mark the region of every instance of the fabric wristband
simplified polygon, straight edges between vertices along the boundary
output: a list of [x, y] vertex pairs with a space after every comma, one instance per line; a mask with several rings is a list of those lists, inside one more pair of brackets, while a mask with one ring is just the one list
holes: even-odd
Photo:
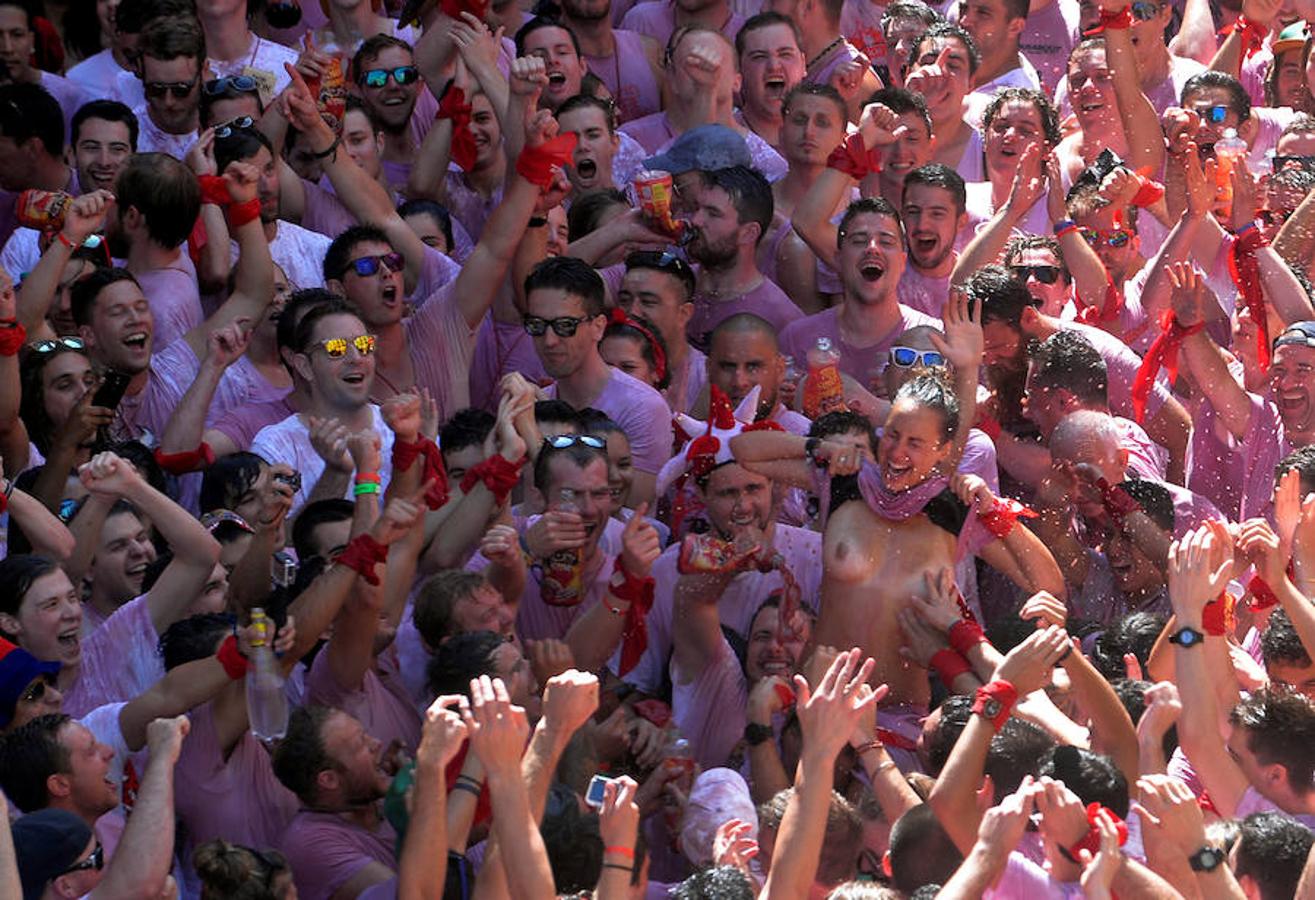
[[424, 458], [424, 470], [422, 474], [422, 482], [431, 484], [425, 495], [426, 504], [430, 510], [436, 510], [444, 506], [449, 498], [448, 481], [441, 454], [433, 440], [426, 437], [421, 437], [408, 443], [395, 439], [392, 452], [392, 468], [395, 473], [402, 473], [408, 471], [417, 459]]
[[462, 493], [469, 493], [477, 483], [483, 483], [494, 496], [496, 505], [501, 506], [505, 504], [510, 493], [519, 482], [521, 470], [525, 461], [511, 462], [498, 453], [468, 469], [459, 485]]
[[552, 186], [554, 169], [564, 166], [571, 161], [578, 139], [574, 132], [565, 132], [536, 146], [527, 146], [523, 148], [516, 162], [516, 171], [524, 178], [544, 191]]
[[242, 655], [235, 635], [229, 634], [221, 644], [216, 656], [228, 677], [235, 681], [244, 678], [247, 672], [249, 663], [246, 657]]
[[1147, 404], [1154, 381], [1161, 368], [1165, 369], [1171, 382], [1177, 380], [1179, 351], [1186, 338], [1199, 332], [1205, 325], [1201, 322], [1185, 327], [1179, 323], [1173, 309], [1168, 309], [1161, 315], [1160, 324], [1161, 332], [1151, 344], [1134, 378], [1131, 394], [1135, 422], [1141, 423], [1145, 420]]
[[212, 447], [206, 442], [202, 441], [195, 450], [167, 453], [160, 448], [155, 449], [154, 457], [157, 464], [167, 473], [173, 475], [181, 475], [206, 469], [213, 465], [216, 457]]
[[387, 561], [388, 546], [381, 544], [367, 533], [353, 538], [337, 559], [337, 563], [356, 571], [371, 585], [378, 586], [381, 582], [375, 571], [375, 564]]
[[834, 149], [827, 159], [827, 167], [844, 173], [859, 181], [868, 175], [881, 169], [879, 156], [868, 151], [861, 133], [855, 132], [847, 137], [845, 141]]
[[227, 184], [223, 178], [217, 175], [207, 175], [199, 175], [198, 179], [202, 194], [202, 203], [227, 207], [232, 203]]
[[379, 473], [364, 472], [366, 473], [356, 473], [354, 480], [356, 484], [368, 483], [377, 485], [382, 483]]
[[1054, 223], [1053, 228], [1053, 232], [1056, 237], [1061, 237], [1071, 232], [1076, 232], [1080, 229], [1072, 219], [1065, 219]]
[[254, 197], [246, 201], [230, 205], [227, 209], [227, 215], [229, 224], [232, 229], [239, 228], [259, 219], [261, 207], [259, 199]]
[[976, 428], [984, 433], [994, 442], [998, 440], [1002, 432], [1002, 424], [995, 418], [985, 413], [979, 412], [975, 425]]
[[1097, 802], [1092, 802], [1086, 806], [1086, 811], [1089, 827], [1083, 838], [1069, 848], [1058, 847], [1062, 855], [1071, 862], [1081, 865], [1080, 851], [1085, 850], [1094, 856], [1100, 849], [1101, 835], [1097, 823], [1102, 812], [1106, 813], [1114, 824], [1118, 835], [1118, 846], [1123, 847], [1128, 839], [1128, 829], [1124, 820], [1115, 813]]
[[971, 665], [955, 649], [945, 648], [934, 653], [929, 662], [929, 667], [936, 673], [942, 684], [949, 689], [957, 677], [971, 670]]
[[631, 606], [626, 610], [620, 661], [617, 674], [623, 676], [637, 665], [648, 645], [648, 639], [646, 618], [654, 603], [656, 581], [652, 576], [640, 577], [631, 574], [625, 567], [622, 557], [617, 556], [608, 590], [616, 599], [629, 602]]
[[1208, 635], [1218, 637], [1225, 636], [1231, 633], [1235, 624], [1235, 599], [1225, 591], [1217, 599], [1206, 604], [1203, 609], [1202, 620], [1202, 629]]
[[1083, 33], [1083, 37], [1091, 37], [1099, 34], [1108, 29], [1113, 30], [1126, 30], [1131, 28], [1133, 24], [1133, 18], [1130, 4], [1118, 12], [1112, 13], [1101, 9], [1098, 25]]
[[977, 622], [965, 617], [954, 623], [950, 628], [947, 634], [949, 644], [956, 653], [965, 657], [980, 644], [987, 642], [983, 630]]
[[15, 319], [0, 320], [0, 356], [8, 357], [16, 355], [27, 342], [27, 332], [24, 326]]
[[1271, 608], [1279, 604], [1279, 598], [1267, 581], [1257, 574], [1250, 579], [1247, 585], [1247, 590], [1251, 598], [1247, 608], [1253, 611], [1259, 611]]
[[987, 717], [987, 705], [994, 701], [1000, 705], [992, 718], [988, 718], [997, 734], [1010, 717], [1012, 709], [1018, 698], [1017, 690], [1010, 682], [997, 679], [977, 689], [971, 713]]
[[978, 514], [978, 518], [983, 527], [999, 540], [1004, 540], [1010, 534], [1019, 518], [1036, 518], [1037, 513], [1020, 502], [1012, 498], [998, 497], [993, 507], [985, 512]]
[[465, 97], [464, 90], [451, 80], [442, 94], [436, 116], [436, 121], [451, 120], [453, 130], [450, 145], [450, 158], [465, 172], [473, 171], [477, 156], [477, 148], [474, 135], [469, 126], [472, 118], [472, 107]]

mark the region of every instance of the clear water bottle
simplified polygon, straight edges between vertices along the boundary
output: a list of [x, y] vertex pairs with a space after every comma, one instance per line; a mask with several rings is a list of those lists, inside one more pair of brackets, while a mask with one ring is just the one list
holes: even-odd
[[251, 612], [251, 625], [254, 633], [245, 681], [247, 707], [252, 733], [261, 740], [268, 742], [283, 738], [288, 727], [289, 709], [280, 667], [270, 645], [269, 638], [272, 628], [263, 608], [253, 608]]

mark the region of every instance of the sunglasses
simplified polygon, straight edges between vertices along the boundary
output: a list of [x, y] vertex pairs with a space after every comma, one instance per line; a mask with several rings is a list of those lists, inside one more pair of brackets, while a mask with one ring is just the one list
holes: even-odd
[[606, 450], [606, 440], [593, 435], [556, 435], [544, 439], [544, 443], [551, 448], [561, 450], [578, 444], [595, 449]]
[[201, 515], [200, 522], [207, 531], [212, 533], [224, 524], [231, 524], [245, 532], [255, 534], [254, 528], [242, 517], [236, 513], [228, 510], [220, 509]]
[[197, 85], [199, 76], [187, 82], [144, 82], [144, 91], [147, 97], [153, 99], [163, 98], [168, 93], [172, 93], [173, 97], [179, 100], [186, 99]]
[[92, 853], [86, 859], [74, 864], [60, 873], [60, 876], [86, 870], [90, 870], [101, 871], [104, 866], [104, 853], [102, 845], [98, 841]]
[[575, 335], [580, 324], [590, 320], [592, 316], [572, 317], [566, 316], [549, 319], [528, 315], [524, 315], [523, 320], [523, 325], [527, 333], [533, 337], [543, 337], [550, 326], [557, 337], [569, 338]]
[[40, 340], [29, 344], [30, 351], [40, 354], [53, 352], [62, 348], [75, 351], [82, 351], [86, 348], [84, 343], [80, 338], [63, 337], [51, 340]]
[[210, 80], [203, 84], [203, 90], [205, 94], [212, 97], [227, 94], [231, 92], [248, 93], [258, 93], [258, 84], [254, 78], [244, 75], [226, 76]]
[[227, 138], [238, 132], [250, 129], [254, 126], [254, 119], [249, 116], [240, 116], [216, 128], [214, 133], [216, 138], [221, 139]]
[[1132, 235], [1125, 229], [1116, 229], [1109, 232], [1103, 232], [1092, 229], [1084, 228], [1079, 230], [1085, 241], [1093, 248], [1097, 248], [1103, 244], [1115, 249], [1121, 248], [1129, 243]]
[[946, 362], [944, 355], [937, 351], [931, 350], [920, 350], [904, 346], [891, 347], [890, 360], [892, 364], [900, 368], [911, 368], [918, 365], [929, 367], [943, 366]]
[[1139, 21], [1149, 21], [1159, 14], [1162, 7], [1154, 2], [1148, 2], [1148, 0], [1140, 0], [1131, 4], [1131, 11], [1134, 18]]
[[44, 676], [35, 680], [19, 697], [19, 701], [31, 703], [39, 702], [44, 697], [47, 687], [51, 685]]
[[1219, 125], [1224, 122], [1230, 110], [1228, 106], [1224, 104], [1217, 104], [1213, 105], [1203, 105], [1193, 107], [1193, 110], [1204, 123]]
[[1060, 278], [1060, 270], [1058, 266], [1042, 265], [1016, 265], [1009, 268], [1012, 273], [1019, 281], [1026, 283], [1030, 278], [1034, 278], [1040, 283], [1049, 285], [1054, 283]]
[[376, 348], [376, 336], [369, 334], [364, 334], [349, 338], [330, 338], [319, 342], [315, 346], [321, 347], [330, 359], [340, 359], [346, 356], [349, 345], [353, 346], [360, 356], [369, 356], [373, 354]]
[[1315, 171], [1315, 156], [1305, 155], [1274, 155], [1272, 162], [1272, 168], [1274, 172], [1279, 172], [1289, 167], [1300, 168], [1309, 171]]
[[405, 86], [415, 83], [419, 78], [417, 66], [402, 66], [391, 69], [377, 69], [365, 70], [359, 82], [370, 88], [383, 88], [391, 77], [398, 86]]
[[635, 251], [628, 255], [625, 261], [627, 270], [638, 268], [651, 268], [673, 274], [682, 279], [694, 280], [694, 273], [688, 262], [670, 250], [662, 251], [649, 251]]
[[381, 265], [387, 268], [389, 272], [402, 272], [406, 263], [402, 254], [395, 252], [385, 254], [361, 257], [349, 262], [348, 269], [353, 270], [361, 277], [371, 277], [379, 272]]

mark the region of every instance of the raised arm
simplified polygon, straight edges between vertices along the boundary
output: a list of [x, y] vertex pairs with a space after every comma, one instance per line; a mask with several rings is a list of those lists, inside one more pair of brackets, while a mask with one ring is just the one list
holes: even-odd
[[66, 211], [63, 228], [50, 243], [36, 266], [24, 279], [18, 295], [17, 320], [29, 331], [29, 340], [55, 336], [45, 319], [54, 302], [66, 267], [74, 251], [92, 234], [99, 230], [114, 205], [114, 197], [109, 191], [97, 190], [74, 199]]
[[[1044, 591], [1061, 598], [1067, 595], [1064, 578], [1054, 557], [1039, 537], [1016, 520], [1012, 526], [995, 534], [996, 538], [981, 548], [978, 553], [981, 558], [1007, 575], [1019, 586], [1032, 593]], [[971, 514], [987, 517], [1000, 507], [1001, 502], [980, 477], [958, 472], [951, 480], [951, 487], [959, 498], [968, 506]]]
[[[20, 472], [27, 468], [29, 453], [29, 435], [20, 415], [22, 392], [19, 362], [20, 345], [15, 345], [0, 354], [0, 464], [7, 464], [10, 471]], [[0, 277], [0, 336], [10, 341], [20, 327], [27, 329], [17, 321], [17, 299], [12, 282], [7, 274]]]
[[227, 369], [243, 355], [250, 343], [251, 333], [249, 322], [242, 321], [215, 328], [205, 335], [205, 344], [197, 374], [169, 418], [160, 446], [164, 453], [190, 452], [197, 449], [203, 440], [206, 422], [215, 393]]
[[[1186, 337], [1182, 346], [1182, 361], [1205, 396], [1216, 411], [1223, 425], [1236, 440], [1241, 441], [1249, 430], [1252, 413], [1252, 398], [1232, 376], [1222, 350], [1203, 329]], [[1187, 264], [1177, 263], [1168, 272], [1173, 287], [1173, 309], [1180, 327], [1190, 328], [1204, 321], [1203, 312], [1206, 290], [1203, 278], [1195, 268]]]
[[440, 900], [444, 893], [447, 857], [446, 787], [445, 768], [461, 747], [467, 734], [467, 728], [458, 711], [465, 698], [457, 696], [439, 697], [428, 709], [420, 743], [416, 753], [414, 801], [398, 865], [398, 900]]
[[[1141, 89], [1141, 74], [1137, 62], [1130, 29], [1105, 28], [1102, 32], [1106, 43], [1107, 66], [1112, 78], [1122, 124], [1129, 152], [1128, 164], [1132, 170], [1158, 173], [1162, 167], [1164, 155], [1164, 144], [1156, 110]], [[1113, 13], [1127, 6], [1126, 0], [1105, 0], [1100, 5]]]
[[937, 895], [938, 900], [974, 900], [985, 895], [988, 890], [999, 881], [1010, 856], [1020, 841], [1035, 807], [1035, 797], [1040, 787], [1033, 782], [1031, 775], [1027, 775], [1016, 791], [988, 810], [983, 815], [973, 845], [954, 874]]
[[[1056, 231], [1055, 237], [1063, 255], [1064, 264], [1073, 279], [1074, 293], [1079, 307], [1102, 310], [1110, 280], [1109, 275], [1099, 257], [1075, 227], [1068, 227]], [[1064, 189], [1057, 156], [1052, 150], [1045, 162], [1047, 182], [1047, 208], [1052, 226], [1068, 219]], [[1122, 184], [1135, 183], [1137, 179], [1127, 170], [1121, 168], [1107, 176], [1107, 184], [1113, 179], [1117, 186], [1109, 188], [1112, 193]]]
[[1046, 180], [1040, 146], [1033, 142], [1024, 152], [1019, 161], [1008, 198], [1005, 203], [985, 225], [981, 227], [959, 257], [951, 274], [951, 286], [962, 286], [973, 273], [983, 266], [996, 263], [1014, 230], [1045, 191]]
[[[213, 293], [226, 292], [231, 268], [229, 233], [223, 207], [207, 201], [203, 194], [200, 218], [206, 239], [196, 266], [198, 284], [202, 293]], [[214, 151], [214, 128], [207, 128], [201, 132], [196, 142], [188, 152], [184, 161], [197, 177], [218, 175]]]

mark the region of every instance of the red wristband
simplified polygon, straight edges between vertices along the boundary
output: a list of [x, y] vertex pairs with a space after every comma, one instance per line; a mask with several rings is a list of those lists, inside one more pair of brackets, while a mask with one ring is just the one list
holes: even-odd
[[1232, 632], [1235, 621], [1234, 611], [1235, 599], [1225, 591], [1217, 599], [1206, 604], [1203, 610], [1202, 623], [1203, 629], [1207, 635], [1219, 637], [1228, 635]]
[[251, 198], [250, 200], [229, 205], [227, 209], [229, 227], [233, 229], [239, 228], [255, 220], [259, 220], [261, 208], [259, 198]]
[[518, 483], [524, 460], [514, 463], [502, 456], [497, 454], [471, 467], [464, 476], [460, 484], [461, 492], [468, 493], [478, 483], [483, 483], [494, 496], [496, 504], [500, 506], [505, 504], [510, 493]]
[[1246, 586], [1251, 599], [1247, 607], [1253, 611], [1261, 611], [1278, 605], [1280, 601], [1273, 589], [1262, 577], [1257, 574], [1252, 577]]
[[466, 100], [463, 89], [450, 82], [447, 88], [442, 94], [436, 116], [436, 121], [451, 120], [453, 129], [450, 146], [450, 157], [463, 171], [470, 172], [475, 168], [478, 151], [474, 136], [469, 127], [472, 116], [472, 106]]
[[635, 576], [625, 568], [622, 558], [618, 556], [614, 564], [613, 576], [609, 583], [609, 592], [619, 600], [629, 601], [630, 605], [626, 612], [618, 674], [623, 676], [637, 665], [647, 648], [647, 631], [646, 618], [654, 602], [655, 590], [655, 580], [652, 576], [642, 577]]
[[986, 434], [993, 442], [998, 441], [1002, 431], [1002, 427], [999, 421], [993, 417], [985, 414], [979, 414], [974, 427]]
[[0, 321], [0, 344], [0, 356], [8, 357], [16, 355], [27, 342], [27, 333], [25, 327], [14, 319]]
[[1094, 855], [1099, 852], [1101, 836], [1097, 823], [1102, 811], [1107, 814], [1114, 823], [1118, 836], [1118, 846], [1124, 846], [1128, 838], [1128, 829], [1124, 820], [1115, 813], [1097, 802], [1093, 802], [1087, 805], [1086, 810], [1089, 828], [1083, 838], [1067, 850], [1067, 857], [1074, 862], [1079, 862], [1081, 858], [1080, 851], [1085, 850]]
[[848, 136], [845, 141], [834, 149], [827, 159], [827, 167], [843, 172], [856, 180], [860, 180], [870, 174], [881, 170], [879, 154], [867, 150], [861, 133], [856, 132]]
[[971, 672], [971, 665], [954, 649], [946, 648], [935, 652], [929, 662], [930, 668], [935, 671], [942, 684], [949, 689], [956, 678], [966, 672]]
[[239, 680], [245, 677], [248, 667], [248, 659], [241, 654], [235, 634], [229, 634], [221, 644], [216, 656], [230, 680]]
[[995, 680], [976, 690], [972, 713], [983, 716], [992, 724], [994, 730], [998, 732], [1011, 715], [1012, 709], [1018, 698], [1018, 692], [1010, 682], [1002, 680]]
[[213, 465], [216, 457], [212, 447], [207, 443], [202, 441], [195, 450], [167, 453], [158, 447], [155, 451], [154, 456], [156, 462], [167, 474], [180, 475], [203, 470]]
[[979, 623], [964, 617], [952, 625], [948, 632], [948, 641], [954, 651], [964, 657], [981, 643], [988, 642]]
[[358, 484], [366, 483], [379, 485], [382, 483], [381, 476], [377, 473], [370, 473], [357, 473], [354, 478], [354, 482]]
[[416, 460], [424, 457], [424, 469], [421, 481], [430, 485], [425, 495], [426, 504], [430, 510], [436, 510], [445, 505], [449, 497], [447, 477], [440, 452], [432, 439], [421, 437], [412, 442], [394, 441], [392, 453], [392, 468], [394, 473], [403, 473], [409, 470]]
[[376, 563], [385, 562], [388, 555], [388, 547], [381, 544], [367, 533], [359, 535], [350, 541], [347, 546], [337, 559], [337, 563], [356, 571], [371, 585], [378, 586], [381, 582], [374, 568]]
[[198, 179], [202, 195], [202, 203], [216, 205], [227, 208], [232, 203], [227, 184], [223, 178], [217, 175], [199, 175]]
[[553, 180], [553, 170], [564, 166], [571, 161], [577, 142], [577, 135], [572, 132], [565, 132], [537, 146], [523, 148], [516, 162], [516, 171], [529, 182], [538, 186], [543, 191], [551, 187]]
[[978, 518], [982, 525], [994, 536], [1000, 540], [1004, 540], [1013, 529], [1018, 518], [1035, 518], [1038, 514], [1015, 499], [1005, 497], [996, 499], [995, 505], [989, 510], [978, 514]]
[[1117, 30], [1126, 30], [1131, 28], [1134, 23], [1130, 4], [1118, 12], [1112, 13], [1101, 10], [1098, 24], [1084, 33], [1084, 37], [1094, 36], [1108, 29]]

